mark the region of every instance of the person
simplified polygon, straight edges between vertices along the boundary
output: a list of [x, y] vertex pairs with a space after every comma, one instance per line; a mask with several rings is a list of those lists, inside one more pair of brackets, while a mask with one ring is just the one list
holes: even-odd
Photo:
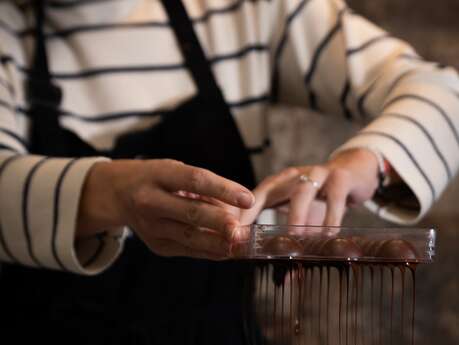
[[[241, 235], [238, 225], [252, 222], [263, 208], [287, 203], [291, 224], [310, 224], [312, 219], [326, 225], [339, 225], [348, 205], [365, 203], [381, 217], [408, 225], [420, 220], [458, 170], [459, 80], [455, 70], [422, 60], [411, 47], [352, 12], [342, 0], [239, 0], [199, 1], [188, 0], [136, 1], [93, 0], [11, 1], [0, 2], [0, 257], [4, 262], [0, 284], [3, 335], [13, 333], [16, 339], [59, 341], [74, 344], [247, 344], [243, 320], [243, 277], [251, 271], [241, 262], [221, 261]], [[271, 104], [294, 104], [337, 115], [337, 120], [367, 119], [371, 123], [341, 147], [322, 165], [293, 167], [264, 179], [263, 171], [270, 152], [265, 113]]]

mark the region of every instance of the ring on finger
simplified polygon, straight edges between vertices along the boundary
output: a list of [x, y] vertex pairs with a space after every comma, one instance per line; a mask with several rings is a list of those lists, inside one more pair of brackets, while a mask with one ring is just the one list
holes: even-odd
[[305, 174], [303, 174], [299, 176], [299, 181], [302, 183], [310, 183], [314, 188], [319, 189], [321, 188], [321, 183], [309, 177], [309, 175]]

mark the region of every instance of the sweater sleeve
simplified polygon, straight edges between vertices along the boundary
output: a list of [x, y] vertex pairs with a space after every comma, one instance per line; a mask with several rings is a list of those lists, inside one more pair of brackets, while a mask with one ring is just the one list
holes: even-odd
[[394, 37], [355, 13], [339, 0], [281, 1], [279, 12], [284, 13], [284, 23], [277, 37], [277, 49], [274, 54], [273, 95], [278, 102], [298, 104], [343, 118], [367, 123], [366, 127], [337, 150], [362, 147], [378, 151], [388, 160], [410, 191], [406, 198], [415, 198], [416, 207], [402, 207], [405, 203], [398, 200], [371, 200], [366, 205], [382, 217], [394, 222], [411, 224], [419, 220], [440, 196], [459, 168], [459, 77], [454, 69], [424, 60], [406, 43]]
[[95, 274], [105, 269], [116, 259], [122, 248], [125, 230], [121, 229], [116, 233], [106, 233], [79, 241], [74, 238], [80, 197], [85, 178], [92, 165], [106, 158], [65, 159], [32, 155], [28, 153], [28, 120], [19, 105], [23, 96], [22, 77], [12, 65], [16, 62], [24, 59], [20, 44], [15, 34], [15, 25], [19, 25], [20, 19], [12, 7], [7, 4], [0, 4], [0, 55], [2, 63], [0, 67], [0, 261], [36, 267], [56, 269], [83, 274]]

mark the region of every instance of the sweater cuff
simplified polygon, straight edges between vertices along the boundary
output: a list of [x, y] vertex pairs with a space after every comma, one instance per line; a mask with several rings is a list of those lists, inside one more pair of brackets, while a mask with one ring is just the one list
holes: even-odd
[[114, 232], [103, 232], [94, 236], [83, 239], [75, 240], [75, 234], [77, 222], [77, 216], [81, 194], [86, 177], [89, 171], [94, 164], [101, 161], [107, 161], [103, 158], [86, 158], [75, 161], [74, 167], [70, 169], [62, 182], [61, 197], [61, 218], [58, 228], [58, 234], [57, 241], [59, 254], [65, 267], [71, 271], [79, 274], [92, 275], [98, 274], [110, 266], [121, 253], [127, 231], [121, 228]]
[[87, 174], [95, 163], [107, 160], [106, 158], [92, 158], [72, 159], [50, 158], [41, 156], [4, 154], [0, 158], [0, 260], [34, 267], [54, 269], [88, 275], [96, 274], [109, 267], [121, 252], [127, 230], [119, 229], [115, 232], [104, 233], [88, 238], [76, 240], [75, 235], [81, 194]]
[[399, 175], [401, 179], [400, 189], [408, 190], [412, 193], [405, 193], [405, 199], [407, 194], [413, 198], [417, 207], [404, 207], [403, 204], [413, 204], [412, 200], [401, 200], [397, 197], [391, 199], [375, 197], [364, 204], [369, 210], [384, 219], [397, 224], [410, 225], [414, 224], [420, 220], [430, 208], [433, 202], [431, 190], [425, 181], [417, 166], [407, 157], [407, 153], [404, 148], [400, 146], [400, 141], [388, 134], [383, 132], [375, 132], [371, 130], [365, 131], [365, 129], [336, 150], [333, 154], [346, 150], [359, 148], [379, 152], [390, 164], [392, 168]]

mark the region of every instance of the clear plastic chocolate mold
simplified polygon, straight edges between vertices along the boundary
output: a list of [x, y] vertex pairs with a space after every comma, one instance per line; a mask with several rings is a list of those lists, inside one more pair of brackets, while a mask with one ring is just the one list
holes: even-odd
[[290, 259], [308, 261], [349, 261], [372, 262], [398, 262], [427, 263], [432, 262], [435, 254], [435, 243], [436, 233], [434, 229], [422, 228], [377, 228], [355, 227], [332, 227], [310, 226], [280, 225], [254, 224], [240, 227], [241, 240], [234, 245], [231, 256], [235, 259]]
[[414, 345], [416, 341], [416, 272], [421, 264], [432, 263], [435, 252], [435, 229], [401, 228], [327, 227], [256, 224], [239, 228], [240, 241], [234, 244], [231, 257], [246, 267], [243, 320], [247, 345], [379, 345], [383, 344], [402, 345]]

